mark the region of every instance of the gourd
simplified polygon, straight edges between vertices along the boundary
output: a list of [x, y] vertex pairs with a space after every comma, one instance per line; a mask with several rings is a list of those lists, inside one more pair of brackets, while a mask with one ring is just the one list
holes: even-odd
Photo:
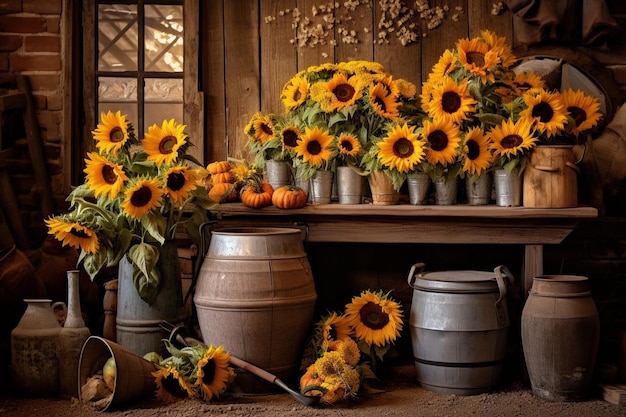
[[304, 207], [307, 203], [308, 195], [302, 188], [296, 186], [286, 185], [277, 188], [272, 196], [272, 204], [277, 207], [283, 209], [292, 209]]
[[230, 171], [231, 167], [229, 162], [227, 161], [216, 161], [207, 165], [207, 171], [211, 174], [218, 174]]
[[213, 184], [222, 183], [234, 183], [235, 178], [233, 173], [229, 171], [225, 172], [213, 174], [212, 173], [211, 177]]
[[216, 183], [210, 188], [208, 195], [210, 199], [217, 201], [221, 203], [235, 201], [237, 197], [237, 192], [234, 184], [228, 183]]
[[268, 182], [254, 181], [242, 188], [240, 196], [242, 203], [248, 207], [255, 208], [260, 208], [268, 206], [272, 204], [272, 196], [274, 192], [273, 188]]
[[322, 395], [326, 393], [326, 389], [322, 388], [322, 384], [323, 380], [319, 375], [316, 368], [315, 364], [310, 364], [305, 373], [301, 376], [300, 381], [300, 390], [303, 395], [314, 396], [318, 396]]
[[114, 357], [110, 357], [105, 363], [103, 367], [103, 379], [108, 388], [112, 391], [114, 391], [116, 376], [116, 363]]

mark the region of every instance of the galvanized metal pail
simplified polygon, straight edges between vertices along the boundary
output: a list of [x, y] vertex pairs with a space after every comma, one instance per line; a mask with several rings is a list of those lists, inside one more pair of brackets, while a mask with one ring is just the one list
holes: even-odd
[[521, 206], [522, 202], [522, 177], [517, 169], [510, 172], [508, 172], [503, 169], [496, 169], [494, 172], [494, 183], [496, 198], [496, 206], [506, 207]]
[[[303, 246], [301, 229], [295, 228], [253, 227], [243, 228], [214, 229], [209, 246], [199, 273], [194, 299], [202, 338], [206, 344], [221, 345], [234, 356], [239, 357], [278, 376], [280, 380], [288, 381], [295, 377], [298, 371], [304, 344], [311, 327], [316, 299], [316, 294], [312, 272]], [[234, 385], [244, 393], [273, 392], [277, 386], [262, 381], [254, 375], [243, 373], [237, 375]]]
[[409, 196], [410, 204], [415, 205], [424, 205], [428, 203], [429, 191], [431, 182], [430, 177], [428, 173], [417, 173], [407, 178], [407, 185]]
[[408, 284], [414, 289], [409, 322], [418, 382], [426, 389], [443, 394], [474, 395], [491, 391], [499, 382], [505, 354], [509, 321], [506, 301], [507, 281], [513, 282], [513, 277], [506, 267], [498, 266], [493, 272], [471, 271], [464, 270], [423, 273], [424, 263], [416, 263], [409, 271]]

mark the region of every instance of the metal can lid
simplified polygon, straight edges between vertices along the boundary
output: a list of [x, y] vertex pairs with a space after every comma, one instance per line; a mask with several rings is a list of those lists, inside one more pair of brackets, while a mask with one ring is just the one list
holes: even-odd
[[494, 271], [489, 272], [469, 270], [458, 270], [454, 271], [442, 271], [418, 274], [413, 288], [429, 291], [443, 292], [470, 293], [498, 292], [498, 288]]

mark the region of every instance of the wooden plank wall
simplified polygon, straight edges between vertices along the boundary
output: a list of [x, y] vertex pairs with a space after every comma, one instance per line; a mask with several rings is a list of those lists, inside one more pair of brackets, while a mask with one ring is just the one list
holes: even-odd
[[[489, 29], [513, 42], [512, 15], [505, 9], [499, 16], [491, 13], [494, 0], [429, 0], [430, 7], [447, 6], [449, 10], [446, 18], [440, 26], [429, 31], [424, 20], [416, 19], [422, 26], [416, 33], [427, 33], [425, 37], [420, 36], [417, 42], [404, 46], [393, 35], [389, 37], [389, 43], [380, 43], [378, 26], [383, 12], [378, 0], [363, 1], [354, 11], [346, 11], [341, 0], [339, 9], [334, 9], [334, 17], [343, 23], [335, 25], [323, 44], [299, 47], [289, 41], [296, 38], [297, 28], [292, 25], [294, 9], [299, 9], [302, 19], [307, 18], [315, 25], [324, 23], [320, 13], [313, 15], [312, 8], [327, 5], [329, 0], [219, 0], [203, 2], [201, 25], [204, 49], [202, 68], [206, 123], [205, 146], [206, 160], [211, 161], [231, 157], [246, 157], [243, 129], [255, 111], [282, 112], [280, 93], [285, 82], [297, 72], [313, 65], [351, 60], [374, 60], [380, 62], [394, 77], [408, 79], [419, 87], [443, 51], [453, 47], [458, 38], [479, 36], [480, 30]], [[339, 26], [357, 32], [358, 43], [343, 42]], [[401, 2], [415, 9], [415, 1]], [[452, 15], [458, 15], [458, 19], [452, 19]], [[275, 19], [268, 23], [268, 17]]]

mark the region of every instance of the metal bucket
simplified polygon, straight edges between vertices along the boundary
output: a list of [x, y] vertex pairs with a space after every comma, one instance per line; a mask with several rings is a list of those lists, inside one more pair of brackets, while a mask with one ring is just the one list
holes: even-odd
[[568, 275], [547, 275], [534, 278], [532, 287], [522, 313], [521, 332], [524, 355], [533, 393], [544, 399], [554, 401], [580, 401], [589, 397], [592, 389], [594, 368], [599, 341], [600, 329], [599, 314], [589, 290], [587, 277]]
[[422, 273], [425, 264], [419, 263], [410, 268], [408, 284], [414, 289], [409, 322], [418, 382], [426, 389], [443, 394], [474, 395], [491, 391], [498, 385], [505, 356], [509, 321], [506, 300], [507, 280], [512, 283], [513, 277], [505, 266], [499, 266], [492, 272], [470, 271], [451, 271]]
[[[251, 228], [224, 228], [212, 231], [211, 241], [200, 270], [194, 297], [202, 338], [206, 344], [221, 345], [234, 356], [239, 357], [276, 375], [282, 380], [290, 380], [297, 376], [304, 344], [311, 328], [315, 303], [317, 297], [311, 270], [302, 242], [301, 230], [293, 228]], [[275, 391], [275, 386], [267, 384], [250, 374], [240, 373], [234, 382], [242, 392], [253, 393]]]

